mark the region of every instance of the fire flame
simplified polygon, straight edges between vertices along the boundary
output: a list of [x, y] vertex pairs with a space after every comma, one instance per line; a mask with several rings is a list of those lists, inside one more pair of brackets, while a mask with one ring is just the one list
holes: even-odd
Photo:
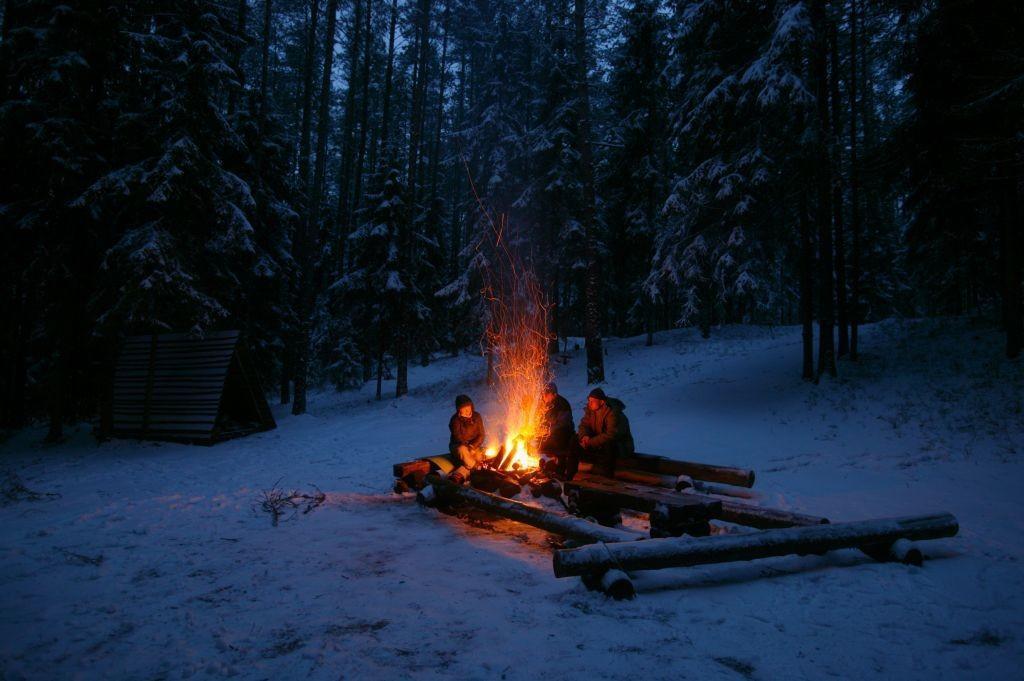
[[488, 314], [482, 345], [493, 364], [493, 382], [502, 413], [499, 431], [504, 435], [502, 445], [495, 439], [486, 450], [486, 455], [500, 468], [506, 470], [525, 470], [536, 468], [540, 463], [536, 449], [537, 441], [544, 436], [542, 422], [544, 407], [542, 396], [543, 386], [550, 376], [548, 362], [548, 345], [551, 339], [548, 321], [549, 306], [539, 282], [530, 269], [523, 264], [516, 251], [505, 238], [508, 222], [504, 215], [495, 222], [484, 210], [493, 233], [493, 257], [486, 272], [482, 293]]

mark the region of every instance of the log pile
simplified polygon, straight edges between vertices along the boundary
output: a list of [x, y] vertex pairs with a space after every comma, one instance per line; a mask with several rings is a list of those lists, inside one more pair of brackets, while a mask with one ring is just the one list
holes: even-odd
[[[486, 464], [471, 471], [467, 486], [457, 485], [445, 479], [454, 466], [446, 455], [427, 457], [393, 465], [396, 493], [418, 491], [419, 502], [446, 512], [467, 505], [562, 536], [571, 544], [584, 546], [557, 550], [553, 565], [556, 577], [580, 576], [585, 586], [617, 599], [635, 597], [630, 571], [758, 559], [772, 556], [821, 554], [839, 548], [856, 548], [876, 560], [922, 565], [923, 553], [915, 541], [954, 536], [958, 530], [957, 520], [949, 514], [831, 524], [825, 517], [760, 506], [751, 490], [756, 475], [751, 470], [676, 460], [644, 453], [620, 458], [613, 478], [595, 475], [586, 463], [572, 481], [563, 483], [548, 476], [543, 467], [527, 471], [508, 471]], [[546, 497], [560, 501], [569, 514], [558, 513], [513, 499], [526, 493], [536, 499]], [[648, 518], [649, 535], [621, 526], [623, 509]], [[720, 521], [749, 528], [749, 532], [713, 535], [711, 521]]]

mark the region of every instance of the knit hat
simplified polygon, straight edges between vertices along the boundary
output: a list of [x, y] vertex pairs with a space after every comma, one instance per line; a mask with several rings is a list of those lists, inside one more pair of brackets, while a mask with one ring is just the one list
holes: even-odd
[[607, 397], [605, 393], [602, 388], [596, 387], [590, 391], [588, 397], [592, 397], [603, 401], [607, 401]]
[[548, 382], [545, 386], [543, 392], [545, 393], [558, 394], [558, 390], [557, 385], [553, 382]]
[[473, 405], [471, 398], [467, 395], [463, 394], [459, 394], [455, 399], [455, 406], [457, 410], [467, 405]]

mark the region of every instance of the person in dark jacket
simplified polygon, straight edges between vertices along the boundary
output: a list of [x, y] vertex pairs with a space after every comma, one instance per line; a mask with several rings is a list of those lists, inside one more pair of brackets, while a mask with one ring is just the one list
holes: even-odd
[[472, 400], [467, 395], [461, 394], [455, 398], [456, 413], [451, 417], [449, 424], [450, 436], [449, 448], [451, 454], [458, 466], [448, 476], [449, 480], [461, 484], [468, 476], [469, 472], [484, 459], [484, 451], [483, 447], [485, 436], [484, 421], [479, 413], [475, 412]]
[[583, 452], [582, 458], [593, 463], [595, 473], [608, 476], [613, 475], [618, 457], [631, 455], [635, 449], [628, 421], [623, 412], [625, 406], [620, 400], [607, 397], [602, 388], [595, 388], [589, 394], [587, 404], [577, 432], [579, 444]]
[[574, 429], [571, 405], [558, 391], [556, 384], [550, 382], [545, 386], [542, 396], [544, 407], [541, 424], [542, 435], [539, 447], [541, 455], [553, 458], [553, 470], [561, 477], [566, 477], [569, 470], [575, 473], [575, 465], [577, 445], [574, 436]]

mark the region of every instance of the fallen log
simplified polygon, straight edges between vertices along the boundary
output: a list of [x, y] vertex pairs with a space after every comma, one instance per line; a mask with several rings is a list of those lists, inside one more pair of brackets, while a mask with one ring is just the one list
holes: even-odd
[[723, 535], [699, 539], [652, 539], [641, 542], [599, 544], [554, 552], [553, 567], [556, 578], [600, 573], [613, 568], [629, 571], [741, 561], [799, 553], [816, 553], [843, 548], [856, 548], [875, 545], [890, 545], [900, 539], [921, 540], [953, 536], [958, 532], [958, 522], [951, 513], [790, 528], [743, 534]]
[[695, 479], [732, 485], [748, 488], [753, 486], [755, 479], [755, 474], [752, 470], [677, 460], [650, 454], [636, 453], [630, 456], [618, 457], [616, 466], [620, 468], [674, 476], [685, 475]]
[[[678, 475], [664, 474], [626, 468], [617, 467], [613, 475], [614, 479], [630, 482], [680, 491], [691, 489], [700, 493], [749, 499], [756, 498], [757, 494], [748, 489], [735, 486], [724, 486], [711, 484], [704, 481], [694, 479], [687, 475]], [[578, 470], [582, 473], [591, 473], [593, 469], [593, 464], [586, 462], [580, 462]]]
[[603, 505], [651, 513], [663, 506], [675, 521], [695, 521], [718, 517], [721, 513], [722, 501], [694, 494], [679, 494], [657, 489], [646, 488], [598, 476], [582, 476], [564, 484], [567, 494], [581, 504]]
[[[771, 529], [828, 524], [829, 520], [823, 517], [808, 515], [780, 509], [767, 508], [738, 502], [727, 499], [720, 499], [721, 509], [714, 518], [740, 525], [762, 529]], [[683, 492], [680, 496], [706, 498], [701, 495], [688, 492]]]
[[558, 515], [543, 509], [467, 487], [459, 486], [432, 474], [427, 479], [433, 502], [448, 503], [457, 500], [488, 511], [496, 515], [520, 522], [576, 540], [590, 542], [612, 542], [631, 541], [645, 538], [641, 533], [619, 528], [609, 528], [574, 517]]
[[683, 491], [691, 489], [699, 493], [747, 499], [755, 499], [759, 497], [758, 493], [745, 488], [729, 485], [724, 486], [712, 484], [700, 480], [696, 480], [687, 475], [680, 475], [676, 477], [674, 489], [677, 491]]

